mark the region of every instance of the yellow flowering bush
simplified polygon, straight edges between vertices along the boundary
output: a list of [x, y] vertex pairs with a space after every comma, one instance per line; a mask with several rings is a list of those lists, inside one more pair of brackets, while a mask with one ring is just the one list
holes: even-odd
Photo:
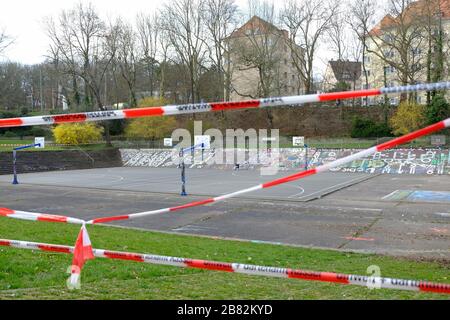
[[397, 111], [390, 120], [391, 127], [393, 128], [393, 133], [396, 135], [403, 135], [419, 129], [424, 126], [426, 121], [425, 112], [425, 106], [420, 105], [415, 103], [403, 102], [398, 106]]
[[56, 143], [61, 144], [78, 145], [101, 141], [104, 128], [92, 123], [75, 123], [73, 124], [62, 124], [58, 125], [52, 130], [54, 138]]
[[[174, 117], [145, 117], [143, 118], [131, 119], [125, 129], [125, 136], [129, 139], [144, 139], [155, 140], [160, 139], [169, 135], [177, 127], [177, 123]], [[146, 97], [140, 100], [138, 104], [139, 107], [148, 107], [163, 106], [169, 102], [163, 98]]]

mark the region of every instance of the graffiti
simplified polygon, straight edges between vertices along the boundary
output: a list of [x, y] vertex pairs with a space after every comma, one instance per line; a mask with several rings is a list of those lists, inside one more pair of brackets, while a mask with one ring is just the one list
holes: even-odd
[[[354, 161], [344, 167], [335, 168], [334, 171], [347, 172], [363, 172], [367, 173], [398, 174], [420, 174], [437, 175], [450, 174], [450, 151], [447, 149], [396, 149], [376, 153], [372, 156], [364, 159]], [[358, 150], [345, 154], [346, 155], [356, 152]], [[338, 157], [345, 156], [342, 153]]]
[[433, 202], [450, 203], [450, 192], [444, 191], [437, 191], [415, 190], [397, 190], [384, 197], [383, 200], [394, 201], [400, 201], [405, 200], [403, 201], [424, 202]]
[[[398, 174], [450, 175], [450, 149], [394, 149], [376, 153], [373, 155], [350, 163], [344, 166], [331, 169], [335, 172]], [[307, 155], [304, 148], [284, 148], [277, 150], [264, 149], [257, 152], [250, 152], [246, 149], [246, 161], [240, 164], [240, 169], [252, 170], [271, 165], [274, 158], [272, 153], [279, 152], [279, 162], [280, 170], [298, 170], [306, 167], [304, 162], [308, 161], [308, 168], [316, 167], [360, 151], [356, 149], [308, 149]], [[173, 155], [177, 153], [170, 149], [120, 149], [124, 166], [171, 167], [176, 167], [179, 163]], [[227, 170], [231, 170], [235, 167], [233, 161], [225, 161], [226, 157], [233, 157], [234, 149], [217, 150], [211, 149], [203, 152], [199, 150], [184, 156], [185, 163], [191, 168], [201, 168], [206, 167]], [[223, 153], [223, 163], [216, 163], [215, 156], [219, 152]]]

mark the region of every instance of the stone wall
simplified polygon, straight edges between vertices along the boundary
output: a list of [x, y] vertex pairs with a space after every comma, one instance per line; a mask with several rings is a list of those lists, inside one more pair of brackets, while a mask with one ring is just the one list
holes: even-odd
[[[23, 173], [49, 171], [64, 170], [89, 169], [94, 168], [117, 167], [122, 166], [121, 156], [119, 150], [115, 148], [102, 150], [85, 152], [78, 150], [50, 151], [35, 151], [31, 152], [25, 151], [17, 151], [17, 169], [18, 173]], [[0, 174], [13, 174], [12, 156], [12, 152], [0, 152]]]

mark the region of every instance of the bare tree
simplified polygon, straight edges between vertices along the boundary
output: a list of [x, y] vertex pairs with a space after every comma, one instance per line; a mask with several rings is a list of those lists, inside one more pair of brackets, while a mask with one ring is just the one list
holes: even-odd
[[184, 64], [187, 68], [190, 81], [190, 100], [193, 104], [200, 99], [199, 94], [199, 79], [201, 74], [206, 53], [205, 34], [205, 26], [202, 18], [205, 5], [205, 0], [177, 0], [165, 5], [162, 11], [162, 26], [166, 32], [171, 44], [175, 51], [178, 60]]
[[[65, 75], [70, 77], [70, 85], [67, 86], [71, 94], [66, 96], [68, 105], [72, 107], [74, 106], [78, 107], [81, 103], [81, 95], [79, 89], [78, 81], [78, 77], [75, 71], [69, 70], [64, 67], [60, 62], [61, 55], [59, 51], [60, 49], [57, 44], [53, 43], [49, 43], [49, 53], [47, 56], [47, 58], [55, 67], [56, 74], [59, 76], [65, 76]], [[50, 18], [47, 22], [47, 28], [51, 24], [53, 24], [53, 22]], [[73, 53], [71, 54], [71, 59], [74, 60]]]
[[114, 60], [119, 67], [122, 76], [128, 86], [130, 107], [137, 107], [136, 88], [137, 67], [138, 62], [137, 53], [137, 36], [131, 24], [126, 23], [119, 19], [115, 24], [115, 32], [117, 35], [117, 41], [110, 41], [108, 42], [117, 48], [110, 48], [110, 52], [116, 51], [115, 60]]
[[160, 49], [160, 57], [159, 80], [160, 84], [159, 89], [159, 95], [161, 99], [165, 96], [166, 88], [166, 81], [168, 65], [169, 57], [169, 52], [171, 48], [171, 43], [169, 39], [165, 30], [161, 30], [161, 35], [158, 40], [158, 42]]
[[[52, 109], [54, 109], [58, 106], [61, 93], [60, 77], [59, 74], [61, 70], [60, 71], [59, 60], [59, 55], [57, 49], [58, 48], [50, 47], [49, 52], [50, 50], [50, 60], [49, 58], [50, 63], [49, 74], [50, 74], [51, 88], [52, 93], [51, 94], [52, 97], [51, 102]], [[52, 51], [55, 50], [57, 51]]]
[[280, 62], [279, 52], [282, 44], [283, 32], [274, 25], [275, 21], [275, 9], [273, 4], [266, 2], [251, 1], [250, 9], [255, 13], [249, 24], [242, 34], [232, 41], [231, 45], [234, 51], [238, 53], [237, 59], [238, 69], [242, 71], [256, 70], [258, 75], [258, 84], [256, 92], [250, 93], [238, 92], [239, 95], [252, 98], [263, 97], [269, 97], [279, 92], [278, 72], [277, 68]]
[[10, 36], [7, 34], [5, 30], [0, 30], [0, 54], [9, 46], [14, 42], [14, 39]]
[[156, 79], [156, 69], [158, 65], [158, 61], [156, 59], [159, 50], [158, 45], [159, 40], [160, 42], [160, 24], [159, 17], [157, 13], [151, 15], [139, 14], [137, 17], [137, 32], [140, 45], [141, 54], [145, 65], [146, 72], [148, 79], [148, 84], [149, 90], [152, 96], [154, 94]]
[[[424, 69], [423, 61], [426, 57], [422, 52], [423, 45], [426, 40], [423, 33], [423, 26], [420, 22], [420, 12], [414, 8], [412, 0], [389, 0], [389, 13], [376, 27], [371, 30], [365, 30], [370, 42], [367, 46], [367, 51], [377, 58], [384, 64], [385, 72], [389, 69], [395, 72], [398, 80], [402, 85], [416, 82], [420, 76]], [[406, 99], [407, 95], [402, 93], [401, 100]], [[413, 98], [414, 94], [409, 96]]]
[[373, 0], [358, 0], [351, 3], [350, 9], [350, 13], [348, 21], [350, 26], [356, 35], [362, 47], [361, 49], [362, 57], [361, 59], [364, 79], [365, 81], [365, 88], [369, 88], [369, 82], [367, 68], [367, 47], [368, 33], [370, 29], [371, 22], [375, 14], [375, 4]]
[[345, 14], [340, 7], [338, 8], [335, 14], [331, 18], [329, 26], [326, 33], [331, 43], [331, 48], [336, 52], [338, 60], [341, 61], [348, 58], [348, 54], [349, 46], [347, 29], [346, 18]]
[[[103, 85], [105, 75], [117, 51], [117, 28], [111, 24], [107, 25], [99, 16], [97, 12], [91, 4], [84, 5], [83, 3], [79, 3], [73, 9], [66, 11], [62, 11], [56, 23], [51, 17], [46, 22], [48, 35], [51, 41], [52, 48], [57, 48], [59, 55], [59, 62], [63, 67], [65, 72], [82, 79], [84, 86], [85, 103], [87, 107], [95, 101], [97, 107], [101, 110], [105, 110], [101, 92]], [[105, 133], [108, 144], [110, 143], [109, 132], [105, 123]]]
[[24, 91], [24, 83], [28, 86], [30, 81], [25, 80], [26, 77], [24, 67], [17, 63], [8, 62], [0, 64], [0, 106], [8, 110], [13, 110], [18, 107], [26, 105], [27, 97]]
[[[253, 98], [262, 97], [268, 97], [280, 94], [282, 83], [280, 76], [281, 61], [284, 60], [281, 55], [288, 39], [286, 33], [275, 26], [276, 12], [274, 4], [266, 1], [249, 1], [249, 12], [252, 17], [246, 25], [242, 27], [229, 37], [228, 44], [234, 53], [234, 59], [233, 64], [237, 72], [242, 75], [249, 74], [254, 74], [258, 82], [255, 90], [245, 92], [233, 86], [233, 90], [240, 96]], [[265, 109], [268, 127], [272, 128], [274, 118], [271, 110]], [[246, 89], [254, 88], [254, 83]]]
[[217, 85], [223, 88], [225, 102], [230, 100], [231, 87], [232, 65], [230, 59], [230, 53], [226, 44], [226, 38], [236, 26], [237, 22], [237, 7], [234, 2], [234, 0], [205, 0], [204, 20], [208, 33], [207, 32], [209, 43], [209, 55], [214, 67], [221, 74], [221, 83]]
[[[313, 75], [314, 61], [316, 57], [320, 39], [324, 36], [329, 29], [334, 15], [336, 14], [338, 7], [338, 2], [333, 0], [289, 0], [285, 5], [281, 15], [281, 19], [284, 25], [288, 28], [290, 35], [290, 41], [289, 43], [292, 55], [293, 65], [304, 83], [306, 93], [311, 93], [313, 88]], [[302, 50], [297, 50], [299, 46]]]
[[[443, 26], [443, 0], [423, 0], [422, 3], [423, 3], [421, 22], [423, 24], [424, 32], [426, 36], [426, 45], [427, 49], [426, 58], [426, 78], [427, 82], [435, 82], [443, 80], [444, 77], [446, 56], [448, 56], [448, 46], [444, 44], [449, 40]], [[431, 104], [431, 100], [436, 94], [435, 90], [434, 92], [427, 92], [427, 104]]]

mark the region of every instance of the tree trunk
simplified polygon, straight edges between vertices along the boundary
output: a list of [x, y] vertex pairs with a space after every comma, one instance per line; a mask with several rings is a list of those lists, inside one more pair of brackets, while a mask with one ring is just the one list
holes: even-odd
[[[112, 147], [110, 132], [110, 126], [109, 121], [105, 121], [101, 122], [102, 127], [103, 125], [104, 131], [106, 145], [109, 147]], [[103, 106], [102, 100], [101, 102], [100, 92], [97, 90], [92, 90], [95, 97], [97, 101], [97, 103], [98, 109], [103, 111], [107, 109]]]
[[274, 118], [272, 112], [269, 108], [265, 108], [267, 119], [267, 123], [269, 128], [272, 129], [273, 129], [273, 120]]

